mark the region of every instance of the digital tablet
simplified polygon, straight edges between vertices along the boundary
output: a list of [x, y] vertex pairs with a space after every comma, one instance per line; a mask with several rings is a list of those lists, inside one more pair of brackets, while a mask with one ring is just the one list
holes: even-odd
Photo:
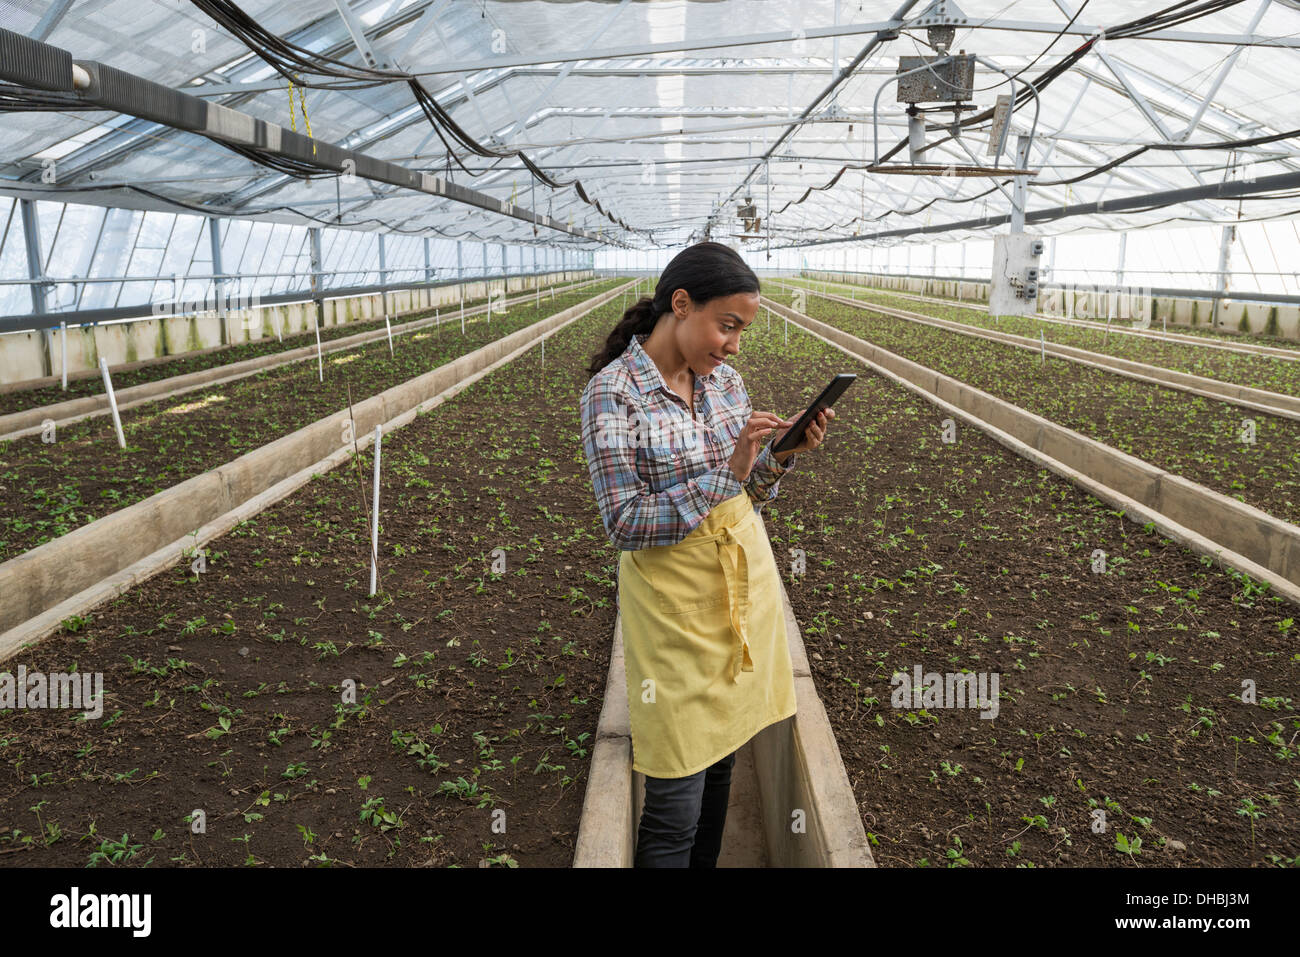
[[797, 446], [802, 440], [807, 426], [814, 421], [821, 410], [828, 408], [839, 398], [856, 379], [856, 374], [839, 374], [828, 384], [821, 394], [805, 411], [796, 422], [772, 448], [773, 453], [784, 452]]

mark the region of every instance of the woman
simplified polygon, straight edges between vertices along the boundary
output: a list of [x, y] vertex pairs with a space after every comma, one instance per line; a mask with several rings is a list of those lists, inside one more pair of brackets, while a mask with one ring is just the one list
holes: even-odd
[[796, 705], [778, 572], [759, 509], [776, 496], [779, 479], [795, 465], [797, 454], [820, 445], [833, 410], [823, 411], [794, 449], [778, 454], [759, 446], [774, 430], [795, 424], [769, 412], [754, 412], [739, 372], [724, 361], [738, 352], [742, 333], [755, 321], [759, 304], [759, 280], [735, 250], [707, 241], [685, 249], [666, 266], [652, 297], [642, 297], [627, 310], [592, 363], [581, 403], [583, 440], [593, 485], [607, 533], [620, 552], [618, 587], [635, 769], [646, 775], [645, 803], [639, 825], [635, 866], [714, 867], [719, 853], [736, 750], [760, 730], [795, 713]]

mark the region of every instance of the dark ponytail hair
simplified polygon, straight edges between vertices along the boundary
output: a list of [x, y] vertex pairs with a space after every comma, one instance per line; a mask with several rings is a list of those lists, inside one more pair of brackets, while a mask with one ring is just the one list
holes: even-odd
[[593, 356], [588, 371], [590, 379], [624, 352], [634, 336], [652, 333], [660, 316], [672, 312], [671, 298], [678, 288], [686, 290], [695, 306], [702, 305], [710, 300], [743, 292], [760, 292], [759, 279], [734, 249], [716, 242], [701, 242], [683, 250], [670, 261], [658, 280], [653, 297], [641, 296], [629, 307], [608, 337], [602, 349]]

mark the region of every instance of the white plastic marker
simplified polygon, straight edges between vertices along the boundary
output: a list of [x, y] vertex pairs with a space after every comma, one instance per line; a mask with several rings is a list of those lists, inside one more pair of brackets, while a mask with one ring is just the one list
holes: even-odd
[[61, 346], [62, 390], [67, 391], [67, 344], [66, 346], [67, 332], [66, 321], [61, 321], [60, 325], [61, 333]]
[[125, 442], [120, 420], [120, 417], [110, 376], [106, 357], [101, 357], [100, 362], [101, 372], [109, 402], [117, 439], [120, 448], [125, 448]]
[[374, 469], [372, 507], [372, 558], [369, 596], [373, 597], [376, 593], [379, 510], [380, 475], [380, 462], [382, 426], [376, 424], [374, 436]]
[[390, 348], [390, 357], [394, 355], [391, 330], [391, 326], [389, 316], [385, 313], [385, 321], [387, 332], [388, 343]]
[[319, 318], [318, 316], [313, 319], [317, 346], [318, 350], [318, 369], [319, 379], [323, 384], [323, 359], [319, 329]]

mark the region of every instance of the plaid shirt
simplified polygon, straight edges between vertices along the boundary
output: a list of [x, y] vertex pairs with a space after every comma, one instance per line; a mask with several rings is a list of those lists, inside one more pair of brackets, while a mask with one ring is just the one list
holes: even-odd
[[645, 335], [634, 336], [624, 353], [590, 380], [581, 397], [582, 437], [594, 491], [610, 541], [624, 551], [678, 543], [703, 521], [713, 507], [745, 490], [757, 511], [777, 496], [779, 479], [794, 466], [797, 455], [788, 456], [784, 467], [778, 463], [768, 445], [763, 447], [746, 482], [738, 481], [727, 463], [753, 410], [739, 371], [724, 362], [707, 375], [695, 377], [695, 420], [686, 402], [670, 388], [642, 346]]

